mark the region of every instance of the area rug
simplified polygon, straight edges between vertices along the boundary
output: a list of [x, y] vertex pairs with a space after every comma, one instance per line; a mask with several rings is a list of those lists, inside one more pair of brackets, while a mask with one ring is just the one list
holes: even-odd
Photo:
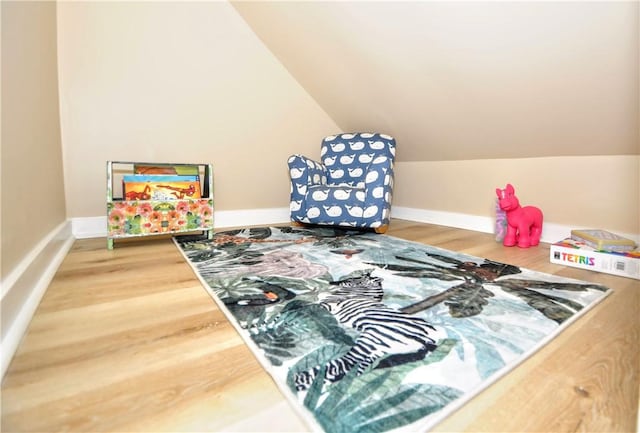
[[426, 431], [533, 353], [610, 292], [607, 288], [586, 282], [562, 278], [388, 236], [364, 232], [320, 228], [264, 227], [215, 233], [213, 240], [177, 236], [174, 240], [206, 288], [286, 396], [291, 400], [314, 430], [332, 432]]

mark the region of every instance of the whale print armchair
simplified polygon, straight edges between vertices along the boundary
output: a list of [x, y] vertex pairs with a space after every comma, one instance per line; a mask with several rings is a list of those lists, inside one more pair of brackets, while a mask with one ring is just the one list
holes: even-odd
[[329, 225], [368, 229], [373, 229], [379, 233], [385, 233], [389, 225], [394, 175], [393, 168], [395, 156], [395, 139], [387, 135], [376, 133], [345, 133], [324, 138], [321, 145], [321, 163], [300, 155], [293, 155], [288, 159], [289, 172], [291, 180], [291, 198], [290, 202], [291, 220], [300, 224]]

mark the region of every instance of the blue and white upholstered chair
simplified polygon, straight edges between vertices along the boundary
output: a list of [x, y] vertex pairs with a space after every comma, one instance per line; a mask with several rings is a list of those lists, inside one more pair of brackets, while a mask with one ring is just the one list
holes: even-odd
[[387, 135], [376, 133], [345, 133], [324, 138], [321, 145], [321, 162], [317, 162], [301, 155], [292, 155], [288, 161], [291, 184], [291, 198], [290, 203], [291, 221], [303, 224], [330, 225], [368, 229], [373, 229], [378, 233], [385, 233], [389, 224], [394, 177], [395, 139]]

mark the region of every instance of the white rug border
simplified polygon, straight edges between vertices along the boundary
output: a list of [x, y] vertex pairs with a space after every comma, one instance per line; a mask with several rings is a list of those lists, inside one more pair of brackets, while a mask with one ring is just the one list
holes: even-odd
[[[480, 384], [439, 411], [426, 421], [422, 423], [418, 420], [410, 425], [413, 432], [416, 426], [422, 431], [428, 432], [436, 426], [461, 408], [478, 395], [512, 371], [547, 345], [576, 321], [585, 315], [613, 293], [613, 289], [607, 287], [607, 291], [598, 299], [586, 306], [560, 325], [553, 333], [546, 336], [530, 349], [524, 352], [516, 359], [484, 380]], [[187, 257], [174, 236], [173, 242], [202, 285], [205, 290], [214, 301], [243, 340], [250, 348], [254, 357], [265, 370], [275, 384], [282, 392], [295, 412], [316, 432], [322, 433], [325, 431], [320, 425], [311, 412], [304, 406], [287, 386], [279, 381], [270, 371], [271, 366], [265, 358], [258, 354], [262, 352], [249, 337], [244, 335], [246, 331], [237, 322], [234, 316], [212, 291], [208, 284], [201, 276], [192, 262]], [[416, 241], [407, 240], [399, 237], [385, 234], [377, 234], [376, 236], [388, 237], [413, 244], [466, 255], [472, 257], [483, 259], [482, 257], [446, 249]], [[389, 431], [394, 432], [407, 431], [408, 425]], [[545, 275], [553, 275], [520, 267], [519, 268]], [[589, 281], [561, 277], [566, 279], [584, 283]], [[269, 226], [263, 226], [271, 228], [280, 228]], [[246, 228], [257, 228], [254, 226]]]

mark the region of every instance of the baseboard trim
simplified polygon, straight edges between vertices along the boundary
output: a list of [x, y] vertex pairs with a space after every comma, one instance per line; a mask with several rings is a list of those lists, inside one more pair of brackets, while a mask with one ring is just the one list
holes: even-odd
[[[494, 233], [495, 219], [491, 217], [478, 216], [466, 214], [393, 206], [391, 217], [406, 220], [445, 226], [487, 233]], [[565, 238], [570, 236], [572, 229], [587, 228], [545, 222], [543, 225], [543, 230], [541, 241], [547, 243], [554, 243]], [[622, 236], [630, 238], [638, 242], [638, 235], [619, 233]]]
[[[393, 206], [390, 217], [406, 220], [458, 228], [486, 233], [494, 233], [495, 218], [491, 217], [472, 215], [460, 213]], [[290, 214], [289, 207], [281, 208], [250, 209], [244, 210], [220, 211], [214, 211], [214, 225], [216, 229], [222, 228], [277, 224], [282, 224], [290, 221]], [[106, 237], [106, 216], [100, 217], [76, 218], [72, 219], [74, 237], [78, 239], [100, 237]], [[548, 243], [553, 243], [570, 236], [571, 229], [584, 229], [590, 227], [580, 227], [544, 222], [541, 241]], [[640, 234], [617, 233], [621, 235], [640, 243]]]
[[[288, 207], [282, 208], [273, 208], [221, 211], [214, 211], [214, 225], [215, 229], [224, 228], [286, 223], [290, 221], [290, 211]], [[72, 218], [72, 229], [74, 237], [78, 239], [107, 237], [107, 221], [106, 216], [93, 217]]]
[[214, 224], [216, 228], [239, 227], [257, 225], [282, 224], [290, 222], [290, 209], [287, 207], [283, 208], [271, 208], [229, 211], [218, 211], [214, 212]]
[[2, 333], [0, 367], [0, 377], [4, 378], [5, 373], [32, 318], [43, 296], [58, 268], [70, 249], [74, 241], [71, 221], [67, 220], [54, 229], [33, 248], [18, 265], [2, 282], [2, 306], [1, 317]]
[[411, 221], [452, 227], [470, 230], [487, 233], [492, 233], [494, 229], [494, 222], [493, 218], [458, 213], [411, 208], [405, 207], [393, 206], [391, 212], [391, 217]]
[[80, 239], [106, 237], [107, 233], [107, 220], [106, 216], [99, 216], [97, 217], [79, 217], [71, 219], [72, 227], [72, 231], [75, 238]]

